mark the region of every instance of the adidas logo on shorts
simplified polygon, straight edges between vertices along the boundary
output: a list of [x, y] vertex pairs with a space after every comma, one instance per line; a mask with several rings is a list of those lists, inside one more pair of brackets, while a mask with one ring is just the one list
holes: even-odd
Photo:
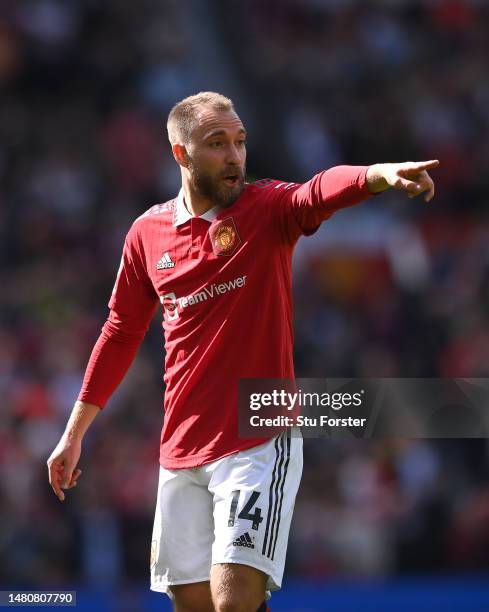
[[233, 541], [233, 546], [247, 547], [248, 548], [254, 549], [255, 547], [254, 543], [250, 536], [248, 532], [246, 532], [246, 533], [237, 538]]

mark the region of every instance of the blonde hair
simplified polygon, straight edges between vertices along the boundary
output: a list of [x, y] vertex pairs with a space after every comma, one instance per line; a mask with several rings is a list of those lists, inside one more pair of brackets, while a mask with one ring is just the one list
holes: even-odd
[[218, 93], [212, 92], [200, 92], [200, 93], [187, 97], [174, 105], [169, 114], [167, 124], [168, 137], [172, 146], [175, 144], [188, 144], [190, 140], [191, 134], [195, 126], [197, 111], [203, 107], [218, 111], [235, 111], [232, 100]]

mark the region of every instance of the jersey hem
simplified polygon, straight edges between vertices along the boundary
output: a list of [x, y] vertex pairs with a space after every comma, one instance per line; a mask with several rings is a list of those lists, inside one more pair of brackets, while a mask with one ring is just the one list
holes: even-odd
[[216, 461], [231, 455], [263, 444], [270, 440], [273, 436], [250, 440], [249, 443], [219, 455], [203, 455], [205, 456], [196, 455], [189, 457], [177, 458], [165, 457], [160, 455], [159, 464], [165, 469], [182, 469], [199, 467]]

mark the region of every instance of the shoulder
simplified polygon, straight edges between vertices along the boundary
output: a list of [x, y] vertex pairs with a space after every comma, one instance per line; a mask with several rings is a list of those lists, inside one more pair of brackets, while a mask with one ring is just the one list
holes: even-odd
[[162, 221], [167, 220], [172, 221], [176, 203], [176, 197], [163, 203], [159, 203], [152, 206], [133, 221], [133, 227], [138, 226], [142, 226], [150, 224], [154, 221]]
[[140, 236], [155, 228], [161, 229], [162, 226], [171, 226], [173, 222], [173, 217], [176, 205], [176, 197], [163, 203], [159, 203], [152, 206], [133, 221], [132, 225], [129, 231], [129, 235], [138, 235]]
[[255, 194], [259, 196], [259, 194], [269, 194], [271, 195], [280, 192], [284, 192], [299, 186], [298, 183], [284, 181], [282, 180], [268, 178], [264, 178], [248, 184], [248, 189], [250, 194]]
[[297, 183], [268, 178], [264, 178], [248, 184], [246, 193], [249, 199], [257, 204], [272, 210], [282, 210], [284, 202], [288, 201], [295, 189], [301, 185]]
[[152, 206], [142, 214], [134, 220], [127, 233], [126, 240], [128, 246], [136, 246], [140, 248], [152, 240], [157, 233], [161, 233], [162, 229], [171, 227], [173, 222], [173, 216], [175, 208], [176, 198], [163, 203], [159, 203]]

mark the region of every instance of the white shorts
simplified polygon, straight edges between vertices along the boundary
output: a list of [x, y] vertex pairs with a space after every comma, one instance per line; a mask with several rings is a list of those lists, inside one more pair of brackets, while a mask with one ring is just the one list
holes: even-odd
[[210, 580], [210, 565], [224, 563], [239, 563], [257, 568], [268, 575], [267, 591], [281, 588], [289, 530], [296, 496], [302, 472], [302, 437], [299, 429], [289, 430], [259, 446], [248, 449], [196, 468], [169, 470], [160, 467], [159, 487], [151, 547], [151, 590], [170, 594], [169, 586]]

